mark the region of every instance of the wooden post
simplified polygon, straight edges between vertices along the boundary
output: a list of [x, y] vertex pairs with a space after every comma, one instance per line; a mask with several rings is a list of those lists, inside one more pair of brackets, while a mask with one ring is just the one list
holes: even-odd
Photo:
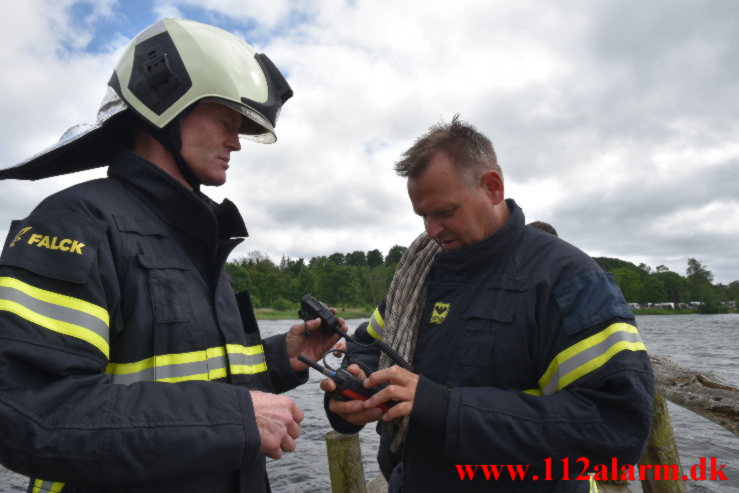
[[366, 486], [361, 455], [359, 434], [342, 434], [335, 431], [331, 431], [326, 434], [327, 453], [332, 493], [366, 493]]
[[[645, 493], [687, 493], [686, 482], [682, 480], [682, 469], [670, 419], [666, 399], [660, 394], [655, 392], [655, 409], [648, 440], [645, 450], [639, 462], [640, 465], [660, 466], [661, 480], [655, 480], [655, 470], [651, 469], [647, 471], [647, 478], [642, 478], [642, 488]], [[667, 474], [670, 474], [673, 480], [665, 480]], [[680, 479], [674, 480], [675, 472]], [[677, 471], [673, 469], [672, 465], [676, 465]]]

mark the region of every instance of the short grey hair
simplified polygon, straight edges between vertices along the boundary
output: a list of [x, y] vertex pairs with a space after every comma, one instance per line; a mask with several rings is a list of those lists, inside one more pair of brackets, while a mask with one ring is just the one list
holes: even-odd
[[466, 182], [470, 186], [476, 186], [483, 173], [489, 170], [495, 171], [502, 176], [502, 170], [497, 161], [497, 157], [491, 141], [472, 125], [460, 119], [459, 114], [455, 114], [450, 123], [441, 122], [434, 125], [407, 150], [401, 156], [401, 160], [396, 163], [394, 169], [398, 175], [410, 179], [417, 178], [427, 166], [433, 156], [438, 152], [444, 152], [455, 164], [462, 173]]

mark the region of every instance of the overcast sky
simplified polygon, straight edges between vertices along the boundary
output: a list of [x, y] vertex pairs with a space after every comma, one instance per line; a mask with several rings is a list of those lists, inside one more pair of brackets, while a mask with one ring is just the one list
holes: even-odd
[[[366, 0], [225, 0], [121, 1], [26, 0], [3, 6], [0, 36], [0, 167], [8, 167], [55, 142], [72, 125], [93, 121], [115, 62], [130, 38], [161, 17], [185, 17], [230, 29], [272, 59], [286, 75], [296, 95], [284, 106], [274, 146], [248, 143], [232, 157], [227, 185], [203, 190], [217, 201], [227, 196], [239, 206], [251, 235], [232, 258], [258, 250], [278, 261], [282, 255], [297, 258], [378, 248], [385, 254], [394, 244], [407, 245], [422, 229], [421, 220], [412, 213], [403, 178], [393, 175], [393, 163], [429, 126], [458, 113], [492, 139], [504, 171], [506, 191], [523, 209], [527, 219], [553, 223], [562, 237], [593, 256], [615, 257], [685, 274], [688, 258], [698, 258], [714, 275], [714, 282], [728, 283], [739, 279], [739, 4], [733, 0], [494, 1]], [[104, 169], [34, 182], [0, 181], [0, 238], [5, 238], [10, 220], [25, 217], [45, 195], [80, 181], [105, 175]]]

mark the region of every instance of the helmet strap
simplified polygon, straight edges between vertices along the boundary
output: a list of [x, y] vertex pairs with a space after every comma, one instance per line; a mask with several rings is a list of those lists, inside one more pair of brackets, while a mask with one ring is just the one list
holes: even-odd
[[195, 192], [199, 192], [200, 182], [197, 178], [189, 165], [182, 156], [180, 151], [182, 146], [180, 127], [180, 119], [190, 111], [186, 110], [177, 117], [177, 118], [161, 129], [152, 129], [151, 132], [153, 136], [171, 154], [179, 171], [185, 180]]
[[190, 185], [194, 192], [199, 192], [200, 187], [200, 183], [192, 170], [178, 151], [172, 153], [176, 164], [186, 182]]

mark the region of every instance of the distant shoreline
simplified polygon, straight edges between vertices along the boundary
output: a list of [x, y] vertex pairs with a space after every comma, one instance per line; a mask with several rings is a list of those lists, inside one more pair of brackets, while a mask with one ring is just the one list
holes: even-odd
[[[276, 310], [268, 308], [259, 308], [255, 309], [256, 320], [299, 320], [297, 313], [297, 308], [290, 310]], [[347, 319], [356, 319], [360, 318], [364, 319], [368, 319], [371, 312], [366, 309], [353, 307], [350, 307], [345, 309], [338, 309], [338, 316]]]
[[[293, 310], [276, 310], [268, 308], [257, 308], [255, 312], [257, 320], [299, 320], [297, 313], [297, 308]], [[635, 315], [673, 315], [700, 314], [698, 310], [694, 309], [679, 309], [677, 310], [663, 309], [641, 308], [632, 310]], [[361, 308], [347, 308], [338, 311], [338, 315], [345, 319], [368, 319], [371, 313], [365, 309]], [[728, 313], [738, 313], [735, 309]]]
[[640, 309], [631, 309], [635, 315], [674, 315], [697, 314], [699, 315], [704, 314], [710, 315], [714, 314], [726, 314], [737, 313], [737, 310], [731, 310], [725, 313], [702, 313], [695, 309], [679, 309], [675, 310], [667, 309], [659, 309], [644, 308]]

